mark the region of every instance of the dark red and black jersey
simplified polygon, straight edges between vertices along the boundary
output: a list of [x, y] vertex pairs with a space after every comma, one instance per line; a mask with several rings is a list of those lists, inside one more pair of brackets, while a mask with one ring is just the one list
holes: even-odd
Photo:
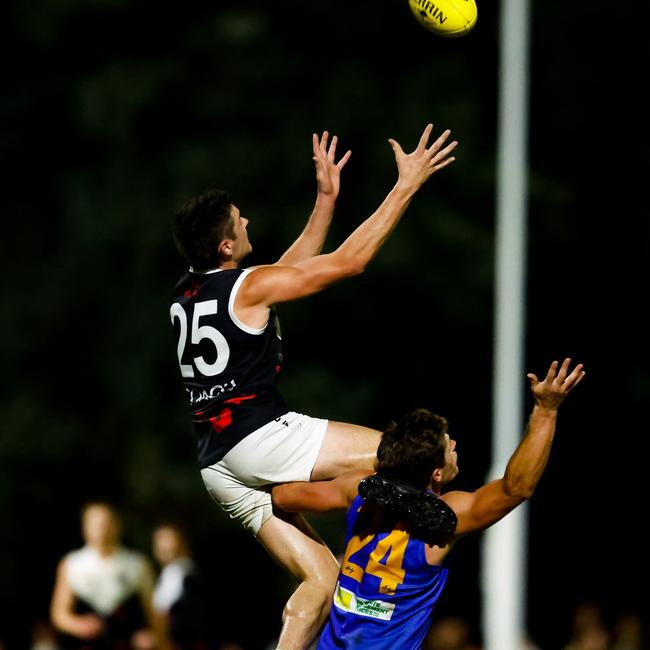
[[277, 388], [277, 382], [282, 362], [282, 349], [277, 315], [271, 310], [268, 324], [262, 329], [252, 328], [238, 321], [233, 309], [235, 298], [242, 281], [253, 270], [228, 269], [199, 273], [190, 271], [181, 278], [173, 292], [170, 313], [174, 331], [181, 375], [187, 394], [195, 428], [198, 434], [198, 458], [200, 467], [204, 468], [218, 461], [242, 439], [263, 425], [289, 411]]

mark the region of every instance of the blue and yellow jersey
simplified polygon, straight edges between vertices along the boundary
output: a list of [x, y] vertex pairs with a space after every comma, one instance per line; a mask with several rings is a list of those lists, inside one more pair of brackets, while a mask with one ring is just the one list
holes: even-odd
[[416, 650], [420, 648], [431, 624], [432, 611], [445, 586], [448, 570], [445, 566], [432, 566], [426, 562], [424, 542], [413, 538], [404, 530], [397, 529], [376, 533], [358, 528], [360, 510], [365, 500], [357, 495], [347, 514], [346, 546], [328, 620], [318, 643], [318, 650], [342, 649], [403, 650]]

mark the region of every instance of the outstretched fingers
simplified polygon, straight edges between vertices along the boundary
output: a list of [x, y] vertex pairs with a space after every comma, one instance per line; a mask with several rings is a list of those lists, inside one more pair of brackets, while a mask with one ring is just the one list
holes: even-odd
[[448, 146], [441, 150], [432, 158], [431, 163], [432, 168], [436, 171], [446, 166], [455, 160], [455, 157], [449, 155], [457, 147], [458, 143], [457, 141], [452, 141]]
[[578, 364], [573, 370], [566, 378], [564, 381], [564, 384], [567, 391], [572, 390], [582, 380], [586, 373], [583, 368], [584, 368], [584, 364]]
[[328, 131], [324, 131], [322, 136], [320, 140], [320, 152], [325, 156], [327, 156], [327, 149], [329, 137], [329, 133]]
[[329, 152], [328, 149], [329, 131], [324, 131], [321, 137], [316, 133], [312, 133], [312, 144], [314, 156], [322, 155], [328, 157], [331, 161], [334, 156], [336, 148], [337, 136], [333, 137]]
[[427, 150], [427, 153], [434, 153], [438, 151], [444, 144], [448, 139], [451, 133], [451, 129], [446, 129]]
[[425, 128], [421, 137], [418, 144], [417, 151], [425, 151], [428, 140], [433, 129], [433, 124], [429, 123]]
[[339, 170], [343, 168], [349, 159], [352, 153], [349, 149], [344, 156], [340, 159], [336, 166], [340, 169]]
[[403, 150], [400, 144], [395, 140], [389, 137], [388, 141], [389, 143], [396, 155], [399, 154], [404, 155], [404, 154]]
[[313, 160], [326, 159], [340, 170], [345, 166], [351, 155], [351, 150], [348, 150], [338, 163], [335, 163], [336, 151], [338, 142], [338, 138], [335, 134], [329, 142], [329, 131], [324, 131], [320, 137], [316, 132], [312, 134]]
[[334, 161], [337, 143], [338, 139], [336, 135], [335, 134], [332, 138], [329, 148], [327, 151], [327, 156], [330, 161]]
[[553, 361], [549, 369], [547, 377], [552, 381], [557, 381], [561, 384], [566, 376], [567, 372], [568, 364], [570, 363], [570, 359], [566, 358], [560, 367], [558, 361]]
[[527, 377], [529, 379], [530, 383], [533, 388], [538, 384], [539, 384], [539, 378], [533, 373], [529, 373], [528, 372]]
[[[545, 377], [544, 382], [550, 385], [554, 385], [567, 392], [576, 386], [586, 374], [584, 370], [584, 364], [577, 364], [575, 368], [569, 373], [571, 358], [565, 358], [561, 365], [556, 361], [552, 362]], [[533, 373], [528, 373], [528, 377], [533, 385], [540, 382]]]

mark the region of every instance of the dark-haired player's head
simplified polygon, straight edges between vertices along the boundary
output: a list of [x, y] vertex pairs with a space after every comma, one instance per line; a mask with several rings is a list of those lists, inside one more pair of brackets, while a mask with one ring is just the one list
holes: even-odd
[[386, 478], [400, 481], [421, 489], [427, 488], [433, 480], [444, 484], [456, 476], [458, 469], [456, 464], [455, 441], [451, 440], [448, 433], [448, 424], [447, 419], [422, 408], [411, 411], [390, 423], [383, 433], [378, 449], [375, 467], [377, 474]]
[[202, 271], [217, 268], [224, 262], [232, 262], [236, 264], [251, 251], [246, 231], [247, 219], [241, 217], [238, 209], [232, 202], [227, 192], [217, 189], [212, 189], [190, 199], [176, 212], [174, 227], [174, 240], [179, 251], [195, 271]]

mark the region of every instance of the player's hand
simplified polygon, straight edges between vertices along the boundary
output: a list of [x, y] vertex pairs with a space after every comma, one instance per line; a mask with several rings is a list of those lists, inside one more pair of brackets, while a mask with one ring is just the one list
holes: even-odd
[[105, 624], [101, 618], [93, 614], [85, 614], [77, 617], [75, 628], [75, 635], [84, 640], [96, 639], [104, 632]]
[[405, 153], [399, 143], [393, 139], [388, 140], [394, 152], [398, 169], [398, 184], [410, 191], [416, 191], [431, 175], [452, 163], [456, 159], [449, 154], [457, 147], [458, 141], [453, 141], [447, 144], [451, 131], [446, 129], [431, 146], [427, 147], [428, 141], [434, 126], [430, 123], [425, 129], [415, 150], [409, 154]]
[[324, 131], [320, 139], [315, 132], [312, 137], [313, 151], [313, 159], [315, 163], [316, 171], [316, 177], [319, 197], [320, 196], [336, 199], [340, 189], [340, 173], [343, 168], [351, 156], [350, 149], [337, 163], [335, 160], [338, 138], [334, 134], [328, 148], [329, 135], [328, 131]]
[[[152, 630], [145, 628], [136, 631], [131, 637], [131, 645], [134, 650], [156, 650], [157, 647], [156, 636]], [[167, 643], [165, 646], [166, 639], [163, 639], [163, 643], [159, 644], [171, 650], [171, 645]], [[157, 650], [163, 650], [162, 646]]]
[[537, 404], [549, 410], [556, 410], [564, 400], [566, 396], [582, 379], [585, 375], [583, 368], [583, 364], [577, 364], [570, 373], [569, 370], [571, 362], [571, 358], [565, 358], [561, 366], [556, 360], [552, 362], [545, 378], [541, 380], [533, 373], [527, 373], [533, 395]]

